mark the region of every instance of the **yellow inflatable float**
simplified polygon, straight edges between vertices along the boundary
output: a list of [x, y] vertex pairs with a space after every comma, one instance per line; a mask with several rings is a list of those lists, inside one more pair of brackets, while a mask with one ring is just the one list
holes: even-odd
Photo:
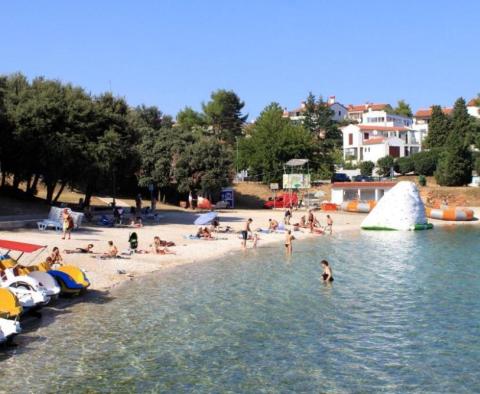
[[0, 318], [15, 319], [21, 315], [22, 311], [22, 307], [19, 302], [17, 297], [9, 290], [5, 288], [0, 288]]

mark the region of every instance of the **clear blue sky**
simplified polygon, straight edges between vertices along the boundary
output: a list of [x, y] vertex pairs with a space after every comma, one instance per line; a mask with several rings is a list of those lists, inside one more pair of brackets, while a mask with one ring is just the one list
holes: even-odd
[[386, 102], [394, 103], [402, 97], [415, 109], [433, 104], [450, 105], [460, 95], [468, 99], [480, 92], [480, 2], [475, 0], [329, 1], [260, 0], [256, 1], [201, 0], [141, 1], [103, 0], [91, 1], [17, 0], [2, 2], [0, 18], [1, 53], [0, 74], [20, 71], [31, 77], [42, 75], [80, 85], [95, 94], [111, 89], [115, 94], [126, 97], [130, 104], [156, 105], [165, 113], [174, 114], [186, 105], [199, 109], [202, 101], [207, 101], [212, 90], [220, 88], [233, 89], [246, 103], [245, 111], [253, 118], [272, 100], [290, 108], [296, 107], [309, 91], [326, 96], [335, 95], [341, 103]]

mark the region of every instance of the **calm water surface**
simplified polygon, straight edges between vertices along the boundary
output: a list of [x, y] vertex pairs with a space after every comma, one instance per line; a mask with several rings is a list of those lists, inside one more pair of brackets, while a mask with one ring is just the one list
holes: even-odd
[[[480, 231], [466, 227], [420, 232], [362, 232], [324, 237], [296, 244], [293, 258], [286, 260], [281, 245], [227, 256], [223, 260], [179, 267], [121, 287], [112, 300], [78, 303], [19, 337], [17, 349], [0, 353], [0, 391], [15, 393], [26, 392], [208, 392], [225, 393], [328, 392], [337, 393], [380, 392], [465, 393], [480, 392]], [[335, 281], [332, 286], [321, 283], [319, 260], [328, 258], [333, 266]]]

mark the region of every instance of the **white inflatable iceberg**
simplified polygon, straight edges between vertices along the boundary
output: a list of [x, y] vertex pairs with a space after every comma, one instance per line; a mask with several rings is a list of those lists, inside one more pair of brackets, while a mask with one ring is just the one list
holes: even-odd
[[433, 226], [429, 224], [426, 217], [425, 208], [416, 185], [412, 182], [405, 181], [401, 181], [388, 191], [364, 220], [361, 225], [361, 229], [372, 230], [416, 230], [432, 228]]

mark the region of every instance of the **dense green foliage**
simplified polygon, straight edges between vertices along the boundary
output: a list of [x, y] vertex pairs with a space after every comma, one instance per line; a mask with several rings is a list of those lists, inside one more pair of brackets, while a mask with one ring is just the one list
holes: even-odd
[[396, 107], [391, 111], [395, 114], [411, 118], [413, 115], [410, 105], [404, 100], [399, 100]]
[[434, 105], [432, 108], [432, 114], [429, 123], [429, 127], [428, 134], [424, 142], [425, 147], [430, 148], [444, 147], [447, 141], [450, 129], [450, 120], [445, 114], [440, 106]]
[[414, 161], [412, 157], [413, 156], [404, 156], [406, 157], [401, 157], [396, 159], [395, 161], [394, 168], [396, 172], [401, 174], [404, 175], [406, 174], [414, 171]]
[[336, 158], [336, 152], [342, 143], [342, 136], [337, 124], [333, 119], [333, 112], [327, 104], [321, 97], [317, 100], [311, 92], [306, 99], [303, 126], [310, 134], [313, 138], [314, 143], [313, 147], [314, 151], [310, 164], [311, 168], [317, 177], [321, 179], [328, 179], [333, 175]]
[[386, 156], [382, 158], [380, 158], [377, 162], [377, 164], [379, 175], [385, 177], [390, 175], [391, 168], [394, 167], [394, 158], [391, 156]]
[[441, 155], [435, 172], [435, 176], [437, 183], [443, 186], [461, 186], [470, 183], [473, 162], [472, 161], [472, 154], [469, 146], [474, 136], [475, 129], [473, 120], [467, 111], [465, 100], [460, 97], [455, 103], [450, 124], [451, 125], [445, 147], [445, 149]]
[[315, 152], [315, 141], [314, 137], [300, 125], [294, 124], [288, 119], [282, 116], [283, 111], [279, 104], [273, 102], [263, 110], [256, 122], [249, 131], [248, 135], [239, 142], [239, 168], [249, 168], [249, 175], [254, 179], [260, 180], [267, 183], [273, 181], [280, 181], [283, 173], [283, 166], [286, 161], [295, 158], [301, 158], [312, 159]]
[[366, 176], [371, 176], [373, 172], [375, 165], [376, 164], [371, 161], [364, 161], [360, 163], [360, 169], [361, 175]]
[[419, 175], [432, 176], [435, 172], [440, 154], [443, 149], [434, 149], [427, 151], [423, 151], [415, 154], [411, 156], [413, 161], [415, 173]]
[[130, 107], [124, 99], [115, 97], [109, 92], [94, 97], [81, 88], [55, 80], [36, 78], [30, 82], [21, 73], [0, 77], [0, 158], [1, 186], [5, 186], [8, 179], [15, 191], [21, 182], [25, 182], [27, 193], [34, 195], [40, 182], [46, 186], [48, 204], [57, 201], [66, 186], [84, 191], [86, 205], [95, 191], [116, 195], [117, 190], [133, 195], [138, 187], [153, 186], [158, 189], [173, 189], [179, 192], [194, 191], [209, 194], [218, 192], [221, 187], [229, 184], [232, 176], [232, 141], [240, 135], [245, 117], [240, 112], [243, 104], [233, 92], [219, 91], [212, 94], [212, 100], [205, 105], [205, 112], [200, 114], [188, 108], [179, 113], [176, 125], [156, 107]]

